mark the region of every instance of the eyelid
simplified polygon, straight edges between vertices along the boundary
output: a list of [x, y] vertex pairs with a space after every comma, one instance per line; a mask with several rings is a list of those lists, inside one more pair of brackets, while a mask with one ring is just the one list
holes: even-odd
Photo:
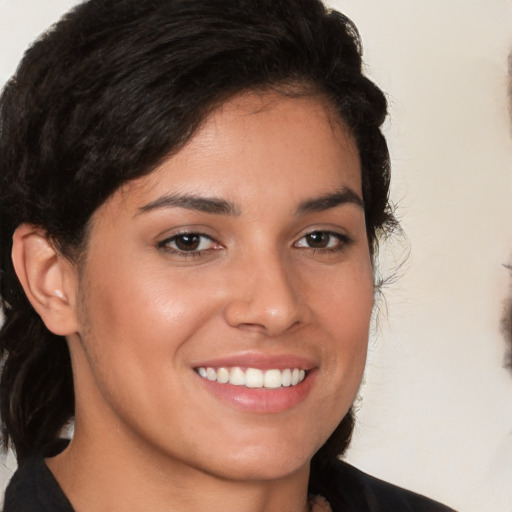
[[[334, 252], [342, 249], [348, 245], [353, 241], [347, 234], [333, 229], [324, 228], [318, 227], [320, 228], [311, 229], [304, 233], [294, 242], [293, 246], [297, 248], [303, 249], [309, 249], [315, 251]], [[338, 240], [338, 243], [333, 247], [328, 246], [326, 247], [321, 247], [317, 248], [306, 245], [299, 245], [299, 243], [309, 235], [312, 235], [316, 233], [322, 233], [327, 235]]]
[[[183, 229], [178, 232], [174, 233], [157, 243], [158, 248], [170, 253], [185, 257], [198, 256], [205, 252], [222, 248], [221, 244], [215, 240], [212, 236], [193, 229]], [[170, 244], [174, 243], [180, 237], [184, 237], [187, 236], [196, 236], [207, 240], [216, 247], [199, 248], [188, 250], [177, 247], [172, 247]], [[200, 245], [203, 243], [201, 240]]]

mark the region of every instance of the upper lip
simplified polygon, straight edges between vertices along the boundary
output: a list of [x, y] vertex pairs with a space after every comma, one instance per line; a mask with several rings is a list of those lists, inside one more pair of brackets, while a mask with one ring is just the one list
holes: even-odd
[[264, 370], [275, 369], [297, 368], [299, 369], [310, 370], [316, 366], [314, 362], [307, 358], [291, 354], [282, 354], [272, 355], [257, 353], [246, 353], [244, 354], [238, 354], [207, 360], [201, 361], [193, 365], [194, 368], [205, 367], [217, 368], [222, 367], [231, 367], [256, 368]]

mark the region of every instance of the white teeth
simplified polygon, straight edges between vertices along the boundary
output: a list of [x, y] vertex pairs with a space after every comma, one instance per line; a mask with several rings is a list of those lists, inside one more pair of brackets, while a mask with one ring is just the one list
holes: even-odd
[[229, 382], [229, 376], [230, 378], [229, 371], [225, 368], [222, 367], [217, 370], [217, 382], [221, 383], [225, 383]]
[[231, 369], [230, 374], [229, 383], [233, 385], [245, 386], [245, 374], [240, 368], [236, 367]]
[[283, 387], [295, 386], [304, 380], [307, 372], [303, 369], [293, 368], [287, 368], [282, 370], [276, 369], [270, 369], [265, 371], [257, 368], [248, 368], [244, 371], [239, 367], [225, 368], [227, 367], [220, 367], [216, 369], [211, 367], [200, 367], [195, 370], [202, 377], [223, 384], [227, 383], [238, 386], [245, 386], [249, 388], [260, 388], [275, 389]]
[[284, 370], [283, 370], [281, 378], [281, 383], [283, 387], [289, 387], [291, 384], [292, 372], [290, 369], [286, 369]]
[[261, 370], [253, 368], [248, 368], [245, 373], [246, 383], [245, 382], [246, 387], [253, 388], [259, 388], [263, 387], [263, 373]]
[[282, 383], [281, 371], [276, 369], [270, 370], [265, 372], [264, 379], [264, 387], [269, 388], [277, 388], [281, 387]]

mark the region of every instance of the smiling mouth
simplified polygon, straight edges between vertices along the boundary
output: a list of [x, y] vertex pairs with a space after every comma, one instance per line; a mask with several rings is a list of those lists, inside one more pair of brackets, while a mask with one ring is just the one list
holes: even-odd
[[303, 369], [295, 368], [261, 370], [257, 368], [225, 367], [211, 368], [213, 367], [199, 367], [194, 369], [202, 378], [222, 384], [229, 384], [237, 386], [243, 386], [247, 388], [259, 388], [274, 389], [291, 387], [299, 385], [306, 377], [309, 371]]

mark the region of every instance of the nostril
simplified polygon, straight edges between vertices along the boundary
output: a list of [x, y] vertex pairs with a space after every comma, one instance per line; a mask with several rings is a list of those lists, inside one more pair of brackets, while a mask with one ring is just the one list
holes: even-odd
[[273, 337], [298, 328], [306, 322], [306, 314], [302, 313], [299, 308], [285, 311], [274, 309], [257, 308], [254, 304], [248, 303], [232, 303], [225, 308], [225, 316], [227, 323], [231, 326], [248, 333], [259, 333]]
[[243, 331], [251, 333], [253, 332], [256, 333], [266, 333], [267, 331], [266, 327], [264, 325], [255, 323], [241, 323], [235, 326], [237, 327], [237, 328]]

